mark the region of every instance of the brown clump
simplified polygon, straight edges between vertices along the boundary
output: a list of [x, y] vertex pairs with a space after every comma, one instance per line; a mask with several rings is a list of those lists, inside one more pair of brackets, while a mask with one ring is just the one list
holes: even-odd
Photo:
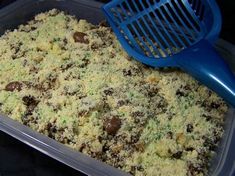
[[188, 175], [193, 175], [191, 176], [198, 175], [203, 172], [203, 166], [199, 165], [200, 164], [195, 164], [189, 163], [188, 168]]
[[22, 83], [17, 81], [13, 81], [13, 82], [8, 83], [5, 88], [6, 91], [12, 91], [10, 92], [16, 91], [14, 90], [21, 91], [22, 90], [23, 84]]
[[128, 104], [129, 102], [129, 100], [119, 100], [117, 103], [117, 107], [121, 107]]
[[121, 120], [117, 117], [113, 117], [110, 119], [108, 119], [104, 121], [104, 130], [110, 135], [115, 135], [120, 128], [121, 126]]
[[26, 104], [27, 108], [27, 111], [31, 113], [35, 108], [38, 104], [40, 102], [38, 101], [37, 101], [35, 97], [28, 95], [30, 96], [24, 96], [22, 99], [22, 100], [25, 106]]
[[36, 104], [37, 102], [35, 98], [35, 97], [28, 95], [30, 96], [24, 96], [22, 99], [25, 105], [28, 106], [32, 104]]
[[108, 96], [111, 96], [114, 92], [113, 88], [109, 88], [104, 90], [104, 94]]
[[131, 70], [123, 69], [123, 76], [132, 76], [132, 74]]
[[136, 150], [140, 152], [144, 152], [144, 150], [145, 146], [143, 142], [137, 142], [135, 145]]
[[83, 43], [88, 44], [89, 42], [86, 38], [85, 40], [85, 36], [87, 36], [87, 34], [80, 32], [75, 32], [73, 35], [74, 41], [78, 43]]
[[182, 155], [182, 151], [179, 151], [173, 154], [172, 155], [173, 158], [180, 159]]
[[187, 124], [186, 129], [187, 132], [189, 133], [193, 132], [193, 125], [191, 124]]

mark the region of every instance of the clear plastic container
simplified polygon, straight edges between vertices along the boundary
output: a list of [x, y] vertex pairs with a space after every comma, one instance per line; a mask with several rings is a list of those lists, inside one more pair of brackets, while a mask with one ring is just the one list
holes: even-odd
[[[64, 145], [59, 143], [56, 141], [38, 133], [23, 125], [7, 117], [0, 115], [0, 130], [10, 135], [34, 148], [59, 161], [67, 165], [88, 175], [104, 176], [107, 175], [114, 176], [116, 175], [121, 176], [128, 175], [128, 174], [106, 164], [96, 160], [79, 152], [75, 151]], [[79, 19], [85, 19], [92, 23], [96, 24], [105, 18], [104, 17], [100, 8], [104, 4], [91, 0], [26, 0], [19, 0], [14, 3], [0, 10], [0, 36], [8, 29], [13, 29], [29, 20], [38, 13], [55, 8], [65, 11], [70, 14], [75, 16]], [[225, 133], [217, 149], [217, 153], [211, 161], [210, 171], [210, 175], [217, 176], [232, 176], [235, 172], [235, 151], [232, 149], [235, 149], [235, 109], [230, 108], [225, 121]], [[221, 54], [229, 63], [232, 69], [235, 70], [235, 47], [223, 40], [219, 40], [216, 45], [216, 47]]]

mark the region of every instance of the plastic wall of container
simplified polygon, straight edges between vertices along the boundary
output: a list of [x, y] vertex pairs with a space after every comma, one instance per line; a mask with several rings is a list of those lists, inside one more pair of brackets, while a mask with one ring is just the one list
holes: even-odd
[[[0, 115], [0, 130], [10, 135], [32, 147], [61, 162], [88, 175], [105, 176], [109, 175], [112, 176], [128, 175], [128, 174], [106, 164], [96, 160], [79, 152], [75, 151], [64, 145], [59, 143], [54, 140], [42, 135], [19, 123], [7, 117]], [[90, 0], [19, 0], [14, 3], [0, 10], [0, 36], [7, 30], [16, 28], [19, 24], [23, 24], [32, 18], [36, 14], [55, 8], [65, 11], [70, 14], [75, 16], [79, 19], [85, 19], [92, 23], [96, 24], [105, 19], [100, 9], [103, 4]], [[224, 127], [225, 131], [224, 135], [217, 149], [216, 154], [211, 161], [210, 170], [210, 175], [217, 176], [232, 176], [235, 171], [235, 151], [234, 153], [235, 145], [235, 110], [231, 108], [226, 116], [226, 119]], [[235, 47], [223, 40], [219, 40], [216, 45], [216, 47], [221, 54], [229, 63], [231, 67], [235, 70]]]

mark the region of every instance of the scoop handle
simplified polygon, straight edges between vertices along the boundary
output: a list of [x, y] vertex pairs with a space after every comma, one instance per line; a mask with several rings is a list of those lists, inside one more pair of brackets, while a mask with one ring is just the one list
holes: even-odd
[[232, 72], [229, 67], [225, 62], [222, 57], [218, 54], [210, 43], [205, 40], [203, 40], [189, 48], [184, 50], [178, 54], [176, 61], [179, 67], [197, 79], [197, 80], [205, 85], [215, 92], [231, 105], [235, 108], [235, 78]]

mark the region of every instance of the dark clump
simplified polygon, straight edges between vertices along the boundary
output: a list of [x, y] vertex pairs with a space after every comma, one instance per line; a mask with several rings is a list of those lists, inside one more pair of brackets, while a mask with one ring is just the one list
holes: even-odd
[[84, 116], [88, 114], [88, 111], [87, 110], [83, 110], [79, 112], [78, 113], [78, 117], [80, 117]]
[[131, 136], [130, 144], [134, 144], [138, 142], [140, 137], [140, 134], [137, 133]]
[[120, 128], [121, 126], [121, 120], [117, 117], [113, 117], [104, 121], [104, 130], [110, 135], [115, 135]]
[[82, 150], [86, 148], [86, 144], [84, 143], [82, 143], [79, 150], [80, 152], [84, 151]]
[[214, 109], [218, 109], [220, 106], [220, 104], [213, 102], [212, 102], [210, 106], [210, 107]]
[[125, 101], [124, 100], [120, 100], [117, 102], [117, 106], [120, 107], [124, 105], [125, 105]]
[[56, 133], [57, 131], [55, 124], [49, 123], [47, 125], [47, 130], [53, 133]]
[[191, 151], [196, 150], [192, 147], [188, 147], [184, 150], [189, 151]]
[[91, 49], [94, 51], [98, 49], [99, 47], [100, 46], [96, 43], [92, 43], [91, 45]]
[[55, 133], [57, 132], [57, 128], [56, 128], [55, 124], [48, 123], [47, 126], [48, 133], [48, 137], [53, 138], [51, 139], [55, 139]]
[[106, 32], [102, 31], [96, 31], [97, 35], [102, 39], [104, 39], [105, 35], [106, 37]]
[[[12, 58], [13, 60], [17, 58], [19, 53], [20, 49], [22, 45], [22, 42], [18, 43], [14, 45], [11, 45], [11, 49], [13, 49], [14, 55], [13, 53]], [[19, 55], [20, 57], [24, 54], [22, 52], [22, 55]]]
[[17, 46], [19, 47], [15, 47], [15, 54], [17, 54], [20, 50], [20, 46], [22, 45]]
[[156, 104], [156, 106], [160, 111], [160, 113], [165, 113], [167, 110], [168, 103], [167, 102], [164, 98], [159, 96], [159, 98], [163, 99], [157, 103], [159, 104]]
[[104, 94], [108, 96], [110, 96], [114, 93], [113, 88], [109, 88], [105, 90], [104, 89]]
[[87, 34], [80, 32], [75, 32], [73, 35], [74, 40], [75, 42], [88, 44], [89, 42], [86, 38], [85, 40], [85, 36], [87, 36]]
[[152, 91], [148, 91], [147, 96], [149, 97], [153, 97], [158, 93], [153, 91]]
[[117, 55], [113, 52], [110, 53], [110, 58], [113, 58]]
[[68, 42], [67, 38], [64, 38], [63, 40], [63, 44], [66, 45], [68, 44]]
[[144, 88], [145, 89], [147, 90], [146, 96], [151, 97], [149, 98], [156, 96], [158, 94], [159, 90], [160, 89], [156, 86], [150, 85], [145, 85]]
[[143, 117], [145, 114], [144, 113], [140, 111], [135, 111], [137, 112], [132, 112], [131, 115], [133, 117]]
[[138, 141], [138, 142], [134, 144], [136, 150], [140, 152], [144, 152], [145, 144], [142, 142]]
[[27, 108], [28, 112], [32, 112], [35, 108], [37, 106], [38, 102], [34, 104], [30, 104]]
[[206, 118], [206, 121], [208, 121], [212, 120], [212, 117], [209, 115], [207, 115], [203, 114], [202, 116]]
[[37, 29], [37, 27], [36, 26], [32, 26], [31, 29], [31, 31], [33, 31]]
[[178, 89], [176, 92], [176, 95], [179, 96], [185, 96], [185, 94], [182, 90]]
[[13, 82], [8, 83], [5, 88], [6, 91], [12, 91], [10, 92], [16, 91], [14, 90], [21, 91], [22, 90], [23, 84], [22, 83], [17, 81], [13, 81]]
[[28, 125], [30, 121], [30, 120], [29, 116], [33, 114], [27, 112], [25, 113], [24, 114], [21, 118], [21, 120], [24, 125]]
[[209, 166], [210, 154], [209, 152], [208, 154], [208, 152], [204, 150], [200, 150], [199, 152], [198, 150], [198, 154], [197, 159], [201, 161], [201, 162], [205, 167]]
[[123, 70], [123, 75], [126, 76], [135, 76], [140, 75], [138, 76], [142, 75], [142, 71], [141, 68], [136, 67], [132, 67], [131, 65], [131, 67], [123, 69], [122, 72]]
[[170, 130], [169, 132], [167, 132], [166, 136], [168, 139], [172, 139], [173, 138], [173, 134]]
[[140, 165], [136, 165], [138, 166], [131, 166], [131, 171], [130, 172], [131, 174], [135, 175], [136, 171], [144, 171], [144, 168]]
[[117, 106], [120, 107], [125, 105], [129, 103], [129, 100], [120, 100], [117, 102]]
[[63, 145], [64, 144], [74, 143], [72, 140], [66, 137], [62, 137], [59, 139], [59, 143], [60, 141]]
[[182, 151], [179, 151], [173, 154], [172, 155], [173, 158], [180, 159], [182, 155]]
[[213, 130], [214, 139], [214, 143], [218, 143], [221, 137], [220, 138], [219, 132], [218, 132], [215, 130]]
[[66, 69], [67, 70], [75, 65], [73, 64], [75, 63], [69, 63], [65, 64], [60, 66], [60, 67], [63, 73]]
[[21, 120], [24, 125], [30, 126], [30, 124], [36, 124], [37, 122], [37, 117], [33, 116], [32, 117], [32, 112], [28, 110], [26, 110], [26, 112], [21, 116]]
[[24, 96], [22, 99], [25, 105], [28, 106], [33, 104], [37, 104], [38, 103], [35, 98], [36, 97], [30, 95], [28, 96]]
[[204, 139], [204, 146], [207, 147], [209, 148], [207, 149], [214, 151], [216, 148], [216, 141], [213, 140], [207, 137], [203, 136], [202, 138]]
[[190, 91], [191, 89], [190, 85], [186, 85], [182, 87], [184, 88], [183, 89], [187, 91]]
[[132, 74], [131, 70], [123, 69], [123, 75], [126, 76], [132, 76]]
[[146, 122], [145, 121], [144, 119], [146, 118], [143, 118], [145, 115], [146, 114], [140, 111], [135, 111], [137, 112], [133, 112], [131, 113], [131, 117], [133, 117], [134, 121], [134, 123], [136, 123], [140, 125], [144, 125], [142, 124]]
[[188, 167], [188, 173], [189, 171], [188, 175], [193, 175], [191, 176], [195, 175], [199, 175], [198, 174], [203, 172], [203, 167], [202, 166], [198, 164], [194, 164], [190, 163]]
[[91, 150], [89, 154], [92, 158], [96, 158], [101, 160], [103, 157], [102, 156], [102, 152], [93, 152]]
[[103, 137], [102, 136], [98, 136], [97, 138], [100, 143], [103, 141]]
[[206, 100], [202, 102], [201, 105], [203, 107], [208, 111], [212, 111], [211, 110], [220, 108], [221, 104], [216, 102], [211, 102], [210, 104], [210, 102]]
[[79, 66], [81, 68], [85, 68], [90, 62], [90, 60], [86, 58], [84, 58], [83, 57], [82, 62]]
[[102, 152], [105, 153], [109, 151], [110, 149], [110, 147], [106, 144], [108, 143], [105, 143], [102, 148]]
[[48, 133], [48, 137], [53, 138], [51, 139], [55, 139], [55, 137], [53, 133], [49, 132]]
[[193, 132], [193, 125], [191, 124], [187, 124], [186, 132], [187, 131], [189, 133]]
[[104, 112], [106, 112], [110, 111], [111, 108], [109, 104], [105, 101], [104, 100], [103, 107]]
[[22, 99], [22, 100], [25, 106], [26, 104], [27, 108], [27, 113], [30, 113], [31, 115], [32, 112], [38, 104], [39, 102], [40, 101], [36, 100], [34, 96], [29, 96], [31, 95], [27, 96], [24, 96]]
[[191, 90], [190, 86], [188, 85], [184, 85], [186, 86], [182, 86], [176, 91], [176, 95], [180, 97], [184, 97], [188, 96]]

